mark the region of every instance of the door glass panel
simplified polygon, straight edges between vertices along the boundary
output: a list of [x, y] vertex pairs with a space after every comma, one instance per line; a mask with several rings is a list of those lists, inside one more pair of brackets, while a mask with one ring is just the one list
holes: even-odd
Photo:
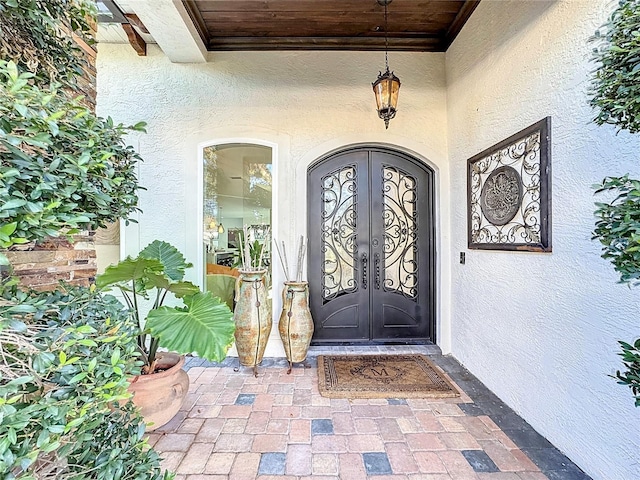
[[416, 202], [417, 198], [416, 179], [399, 169], [391, 166], [383, 166], [382, 171], [383, 209], [382, 213], [384, 229], [383, 236], [384, 241], [383, 252], [383, 291], [396, 293], [415, 300], [417, 299], [418, 284], [417, 215]]
[[322, 177], [321, 243], [322, 261], [322, 291], [324, 304], [342, 294], [355, 292], [358, 288], [355, 261], [357, 257], [356, 233], [357, 207], [356, 169], [355, 165], [349, 165]]
[[272, 148], [257, 145], [245, 144], [226, 144], [204, 148], [204, 194], [203, 223], [205, 250], [205, 284], [208, 290], [232, 304], [233, 294], [233, 280], [222, 276], [231, 274], [230, 269], [239, 265], [239, 251], [243, 226], [249, 227], [249, 239], [252, 243], [256, 240], [261, 248], [264, 244], [263, 264], [270, 270], [271, 260], [270, 240], [266, 237], [267, 231], [271, 224], [272, 212]]

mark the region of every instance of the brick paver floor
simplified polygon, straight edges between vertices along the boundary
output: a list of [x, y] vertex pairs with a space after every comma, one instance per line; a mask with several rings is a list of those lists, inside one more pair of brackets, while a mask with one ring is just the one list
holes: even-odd
[[338, 480], [497, 480], [590, 479], [585, 474], [490, 392], [452, 358], [434, 354], [432, 358], [463, 393], [458, 399], [329, 399], [319, 395], [315, 357], [309, 357], [310, 369], [298, 364], [289, 375], [284, 359], [265, 359], [256, 378], [250, 368], [238, 367], [237, 359], [228, 359], [221, 365], [197, 366], [203, 363], [199, 358], [186, 363], [191, 381], [189, 393], [180, 412], [169, 424], [148, 435], [149, 441], [162, 454], [164, 467], [177, 472], [176, 480]]

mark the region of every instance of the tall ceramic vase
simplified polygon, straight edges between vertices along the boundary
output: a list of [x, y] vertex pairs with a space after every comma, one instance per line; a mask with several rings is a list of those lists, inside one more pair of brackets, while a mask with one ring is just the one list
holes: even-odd
[[267, 294], [265, 284], [266, 269], [240, 269], [240, 274], [236, 283], [236, 303], [234, 314], [236, 347], [241, 365], [253, 367], [257, 376], [257, 367], [263, 359], [265, 349], [272, 327], [272, 321], [271, 314], [267, 300]]
[[279, 331], [287, 358], [289, 362], [289, 368], [288, 373], [291, 373], [292, 364], [302, 362], [306, 359], [308, 350], [314, 330], [314, 325], [309, 308], [308, 301], [308, 282], [285, 282], [283, 292], [283, 308], [279, 320]]

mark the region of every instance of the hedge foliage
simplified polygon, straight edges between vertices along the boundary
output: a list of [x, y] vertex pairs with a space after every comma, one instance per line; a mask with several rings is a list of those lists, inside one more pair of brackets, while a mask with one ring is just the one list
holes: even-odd
[[610, 124], [617, 126], [621, 130], [627, 130], [632, 133], [640, 133], [640, 0], [621, 0], [609, 19], [608, 23], [598, 30], [592, 40], [594, 44], [594, 60], [598, 65], [593, 77], [590, 102], [596, 111], [594, 122], [599, 125]]
[[144, 437], [144, 422], [129, 400], [127, 377], [140, 372], [136, 338], [137, 328], [129, 314], [114, 297], [101, 295], [87, 288], [75, 288], [47, 293], [21, 292], [10, 282], [5, 286], [0, 305], [0, 342], [2, 349], [0, 360], [0, 478], [30, 480], [41, 479], [152, 480], [169, 479], [172, 475], [161, 472], [157, 453], [149, 448]]
[[[640, 133], [640, 0], [620, 0], [607, 22], [591, 40], [596, 44], [593, 58], [597, 65], [592, 81], [590, 104], [596, 111], [594, 122], [600, 125], [607, 124], [615, 125], [620, 130], [627, 130], [631, 133]], [[594, 235], [603, 245], [602, 257], [610, 261], [620, 276], [620, 282], [635, 285], [640, 284], [640, 181], [626, 175], [621, 177], [607, 177], [596, 188], [596, 193], [606, 192], [617, 196], [610, 202], [598, 202], [595, 214], [597, 219]], [[619, 340], [625, 371], [617, 371], [615, 376], [620, 384], [626, 385], [632, 390], [636, 406], [640, 406], [640, 338], [632, 344]]]
[[20, 73], [16, 63], [0, 61], [0, 247], [8, 248], [12, 245], [58, 235], [60, 231], [73, 231], [80, 228], [97, 228], [126, 217], [136, 209], [138, 184], [135, 174], [136, 163], [141, 159], [131, 146], [126, 146], [122, 138], [129, 130], [143, 131], [144, 123], [132, 126], [114, 125], [113, 120], [98, 117], [76, 99], [69, 99], [54, 86], [42, 88], [29, 83], [34, 74]]
[[36, 83], [40, 85], [55, 82], [73, 86], [78, 75], [81, 75], [83, 62], [81, 50], [71, 36], [71, 32], [81, 36], [88, 42], [92, 43], [91, 26], [95, 19], [96, 7], [94, 2], [86, 0], [0, 0], [0, 58], [16, 63], [21, 71], [34, 74]]

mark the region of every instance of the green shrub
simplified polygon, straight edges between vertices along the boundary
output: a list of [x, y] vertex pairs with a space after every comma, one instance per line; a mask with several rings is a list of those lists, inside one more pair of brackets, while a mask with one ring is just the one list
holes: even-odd
[[635, 341], [633, 345], [620, 341], [619, 343], [623, 351], [619, 355], [622, 357], [624, 366], [626, 367], [626, 371], [617, 371], [616, 376], [619, 384], [628, 386], [631, 389], [635, 399], [635, 406], [640, 408], [640, 338]]
[[[0, 288], [0, 469], [1, 479], [130, 480], [168, 480], [174, 475], [160, 471], [158, 454], [144, 440], [144, 420], [129, 400], [127, 377], [139, 373], [142, 362], [138, 360], [137, 326], [115, 298], [80, 288], [44, 293], [20, 292], [12, 279]], [[95, 4], [89, 0], [0, 0], [0, 249], [61, 234], [71, 234], [79, 228], [97, 228], [136, 212], [138, 184], [134, 173], [139, 156], [122, 139], [129, 131], [143, 131], [143, 123], [128, 128], [97, 116], [82, 104], [82, 98], [73, 98], [73, 87], [85, 61], [71, 34], [86, 35], [95, 19]], [[0, 264], [8, 263], [0, 251]]]
[[14, 61], [22, 71], [36, 74], [36, 81], [41, 85], [52, 81], [72, 85], [82, 68], [81, 50], [68, 33], [72, 31], [86, 38], [91, 42], [91, 22], [95, 20], [96, 3], [88, 0], [0, 0], [0, 59]]
[[[593, 76], [591, 88], [591, 105], [596, 111], [594, 122], [599, 125], [610, 124], [617, 126], [619, 130], [627, 130], [631, 133], [640, 133], [640, 0], [620, 0], [617, 7], [611, 15], [608, 22], [591, 40], [596, 44], [593, 59], [598, 65]], [[596, 203], [597, 209], [595, 213], [598, 218], [593, 238], [598, 238], [604, 246], [602, 257], [611, 261], [620, 276], [620, 282], [635, 285], [640, 284], [640, 180], [632, 179], [627, 175], [622, 177], [607, 177], [596, 189], [596, 193], [604, 192], [617, 193], [617, 197], [610, 203]], [[635, 355], [627, 342], [618, 341], [622, 348], [620, 355], [627, 370], [616, 374], [619, 382], [630, 387], [635, 396], [636, 406], [640, 406], [638, 395], [640, 391], [640, 355]], [[640, 339], [635, 341], [636, 352]]]
[[[631, 286], [640, 285], [640, 180], [629, 179], [628, 175], [621, 177], [607, 177], [602, 184], [597, 186], [596, 193], [607, 192], [614, 192], [618, 195], [609, 203], [598, 202], [596, 212], [597, 220], [594, 235], [603, 245], [602, 257], [609, 260], [620, 275], [620, 283], [626, 283]], [[622, 358], [626, 371], [617, 371], [615, 376], [620, 384], [628, 386], [633, 392], [636, 406], [640, 406], [640, 339], [636, 339], [634, 345], [619, 340], [622, 352], [618, 353]]]
[[620, 0], [617, 7], [611, 15], [607, 24], [600, 29], [592, 39], [594, 45], [594, 61], [598, 63], [592, 83], [590, 104], [596, 109], [595, 123], [616, 125], [620, 129], [635, 133], [640, 132], [640, 0]]
[[143, 130], [143, 124], [127, 127], [113, 124], [112, 120], [98, 117], [77, 101], [63, 96], [53, 87], [43, 90], [29, 83], [32, 74], [20, 73], [15, 63], [0, 61], [0, 247], [8, 248], [12, 245], [58, 235], [61, 230], [71, 232], [79, 228], [98, 228], [122, 218], [136, 210], [138, 185], [134, 170], [139, 157], [131, 146], [125, 146], [122, 137], [129, 130]]
[[2, 349], [0, 360], [0, 477], [6, 479], [62, 478], [75, 480], [86, 479], [157, 480], [171, 476], [160, 471], [158, 455], [149, 448], [143, 436], [145, 424], [139, 414], [128, 401], [127, 377], [139, 372], [136, 338], [137, 328], [115, 297], [101, 295], [84, 287], [47, 293], [25, 293], [6, 287], [0, 306], [0, 345]]
[[597, 218], [593, 238], [598, 239], [603, 245], [602, 257], [610, 261], [620, 276], [620, 283], [627, 283], [631, 285], [640, 285], [640, 180], [629, 179], [628, 175], [621, 177], [607, 177], [601, 185], [597, 185], [596, 193], [608, 192], [618, 194], [610, 203], [597, 202], [595, 214]]

